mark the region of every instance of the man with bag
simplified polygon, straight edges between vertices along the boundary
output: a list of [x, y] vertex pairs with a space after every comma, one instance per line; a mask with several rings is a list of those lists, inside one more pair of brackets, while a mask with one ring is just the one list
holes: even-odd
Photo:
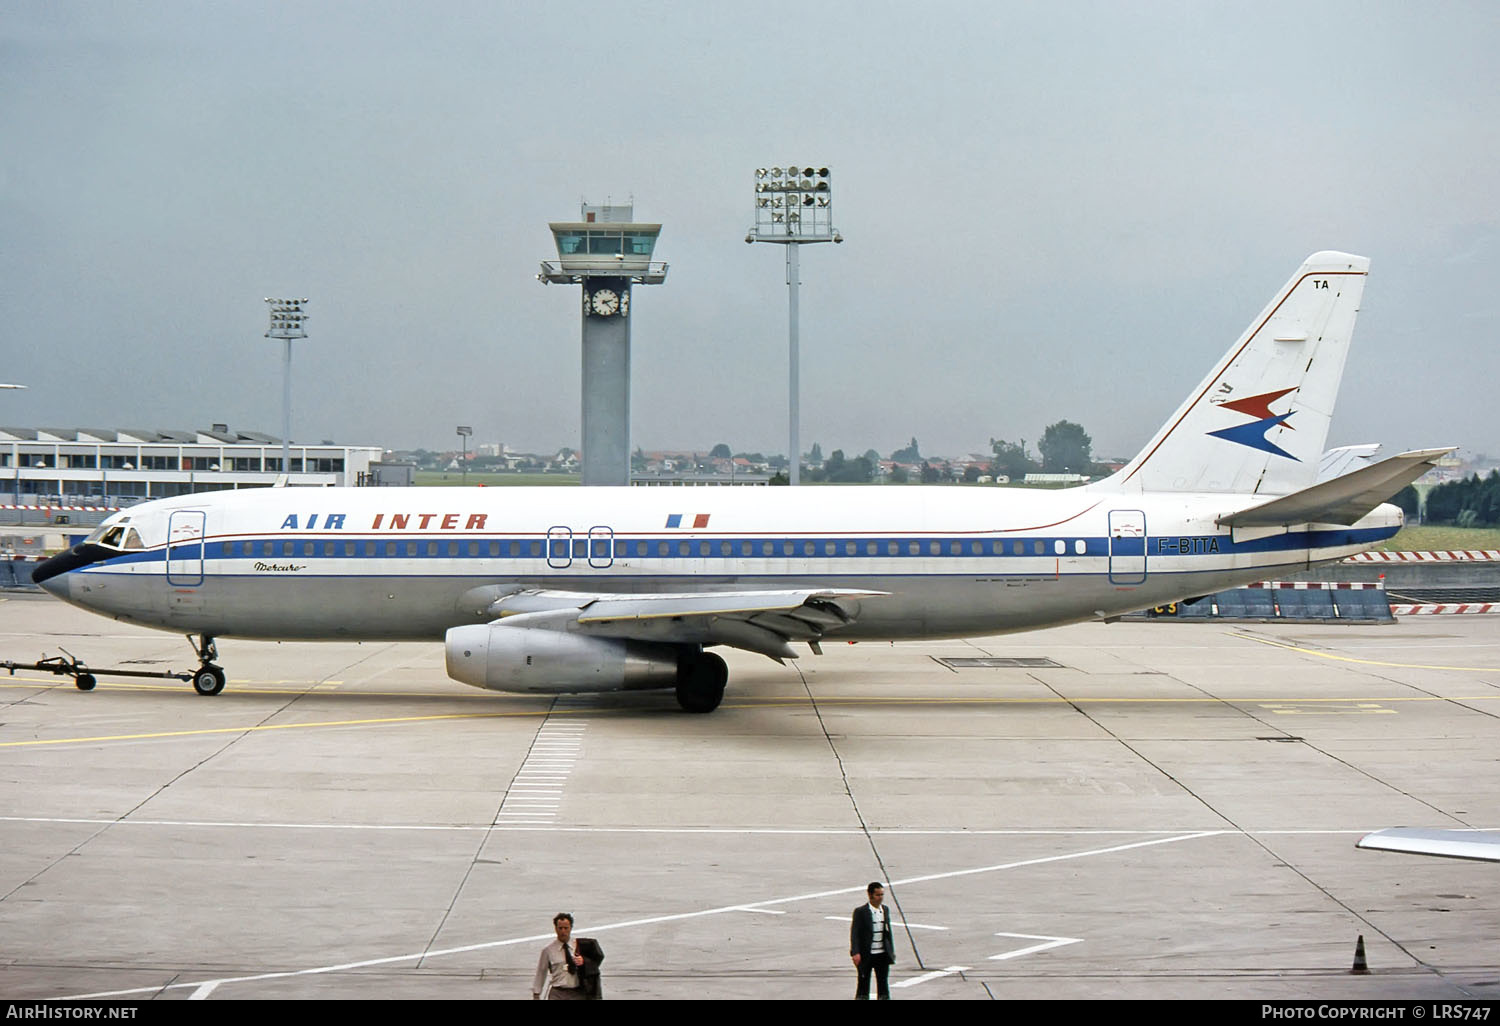
[[571, 942], [572, 914], [561, 912], [553, 918], [556, 939], [541, 951], [533, 984], [533, 999], [541, 999], [544, 987], [551, 986], [547, 991], [547, 1000], [586, 1000], [603, 998], [598, 968], [605, 955], [596, 940], [580, 937], [576, 944]]

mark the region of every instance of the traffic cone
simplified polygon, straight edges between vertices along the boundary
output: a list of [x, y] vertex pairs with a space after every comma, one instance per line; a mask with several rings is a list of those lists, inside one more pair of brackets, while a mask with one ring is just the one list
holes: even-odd
[[1367, 964], [1363, 935], [1359, 935], [1357, 941], [1353, 964], [1351, 970], [1351, 974], [1368, 974], [1369, 970]]

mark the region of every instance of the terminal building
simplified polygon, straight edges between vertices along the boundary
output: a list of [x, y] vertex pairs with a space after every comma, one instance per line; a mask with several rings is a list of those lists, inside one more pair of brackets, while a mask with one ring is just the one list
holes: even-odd
[[110, 506], [204, 491], [271, 486], [285, 473], [287, 486], [379, 485], [383, 451], [380, 447], [339, 445], [331, 442], [290, 445], [288, 469], [282, 467], [282, 440], [263, 433], [232, 431], [225, 424], [214, 424], [210, 430], [164, 430], [0, 427], [0, 493], [15, 506]]

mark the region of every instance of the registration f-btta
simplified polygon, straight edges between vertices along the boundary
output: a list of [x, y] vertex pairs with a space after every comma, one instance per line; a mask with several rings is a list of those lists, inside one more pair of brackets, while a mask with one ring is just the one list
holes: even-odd
[[199, 494], [147, 502], [112, 516], [81, 545], [38, 566], [34, 578], [57, 597], [108, 617], [195, 636], [200, 663], [192, 683], [207, 695], [225, 686], [213, 639], [445, 640], [448, 674], [465, 683], [494, 690], [549, 693], [673, 688], [683, 709], [704, 713], [719, 706], [727, 679], [726, 663], [710, 649], [726, 645], [785, 660], [825, 642], [977, 636], [1111, 617], [1342, 559], [1392, 536], [1403, 523], [1399, 509], [1383, 502], [1451, 449], [1410, 451], [1320, 484], [1317, 472], [1368, 269], [1366, 258], [1324, 251], [1309, 258], [1135, 458], [1117, 474], [1091, 485], [1054, 491], [937, 487], [802, 489], [267, 489]]

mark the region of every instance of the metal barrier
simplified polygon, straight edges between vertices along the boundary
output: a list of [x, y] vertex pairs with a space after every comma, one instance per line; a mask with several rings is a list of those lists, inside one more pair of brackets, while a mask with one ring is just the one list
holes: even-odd
[[31, 574], [41, 557], [31, 558], [8, 558], [0, 559], [0, 589], [35, 589], [39, 587], [32, 580]]
[[1125, 619], [1169, 619], [1200, 622], [1207, 620], [1273, 622], [1392, 622], [1394, 618], [1388, 598], [1382, 585], [1344, 582], [1263, 582], [1212, 594], [1193, 602], [1178, 602], [1126, 615]]

